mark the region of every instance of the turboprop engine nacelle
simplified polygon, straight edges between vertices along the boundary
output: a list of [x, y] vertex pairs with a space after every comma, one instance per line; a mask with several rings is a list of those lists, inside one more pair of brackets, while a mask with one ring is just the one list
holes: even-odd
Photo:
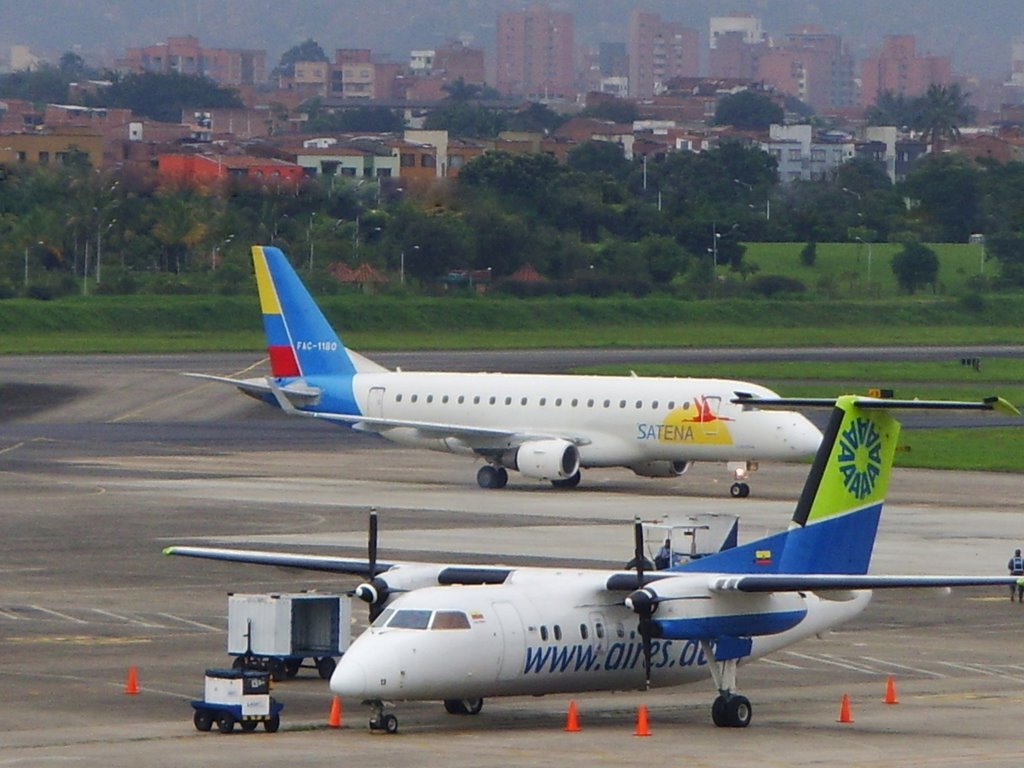
[[682, 475], [689, 469], [689, 462], [683, 461], [650, 461], [632, 465], [629, 467], [637, 476], [656, 478], [677, 477]]
[[580, 456], [576, 445], [566, 440], [548, 439], [527, 442], [507, 454], [503, 459], [504, 464], [528, 477], [544, 480], [571, 478], [579, 469]]

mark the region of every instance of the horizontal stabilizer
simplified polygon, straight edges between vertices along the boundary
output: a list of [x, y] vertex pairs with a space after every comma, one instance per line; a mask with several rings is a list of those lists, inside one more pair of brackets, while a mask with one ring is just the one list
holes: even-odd
[[[246, 394], [260, 398], [265, 395], [274, 395], [274, 389], [265, 378], [236, 379], [206, 374], [186, 372], [182, 374], [189, 377], [221, 383], [233, 385]], [[300, 380], [290, 382], [284, 387], [276, 387], [292, 405], [311, 405], [319, 401], [322, 393], [320, 388], [310, 386]]]

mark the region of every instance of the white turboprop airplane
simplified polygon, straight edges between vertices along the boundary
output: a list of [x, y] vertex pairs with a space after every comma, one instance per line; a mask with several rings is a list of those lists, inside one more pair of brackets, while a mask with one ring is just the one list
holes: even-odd
[[279, 406], [288, 413], [342, 423], [404, 445], [478, 457], [486, 462], [476, 474], [480, 487], [497, 489], [507, 485], [509, 469], [563, 488], [579, 484], [581, 468], [622, 466], [646, 477], [677, 477], [694, 461], [726, 462], [735, 472], [730, 494], [742, 498], [750, 493], [746, 478], [759, 460], [795, 460], [812, 455], [821, 440], [820, 431], [799, 413], [745, 409], [732, 402], [740, 393], [760, 398], [777, 397], [774, 392], [752, 383], [719, 379], [421, 372], [389, 371], [343, 346], [283, 253], [275, 247], [253, 246], [252, 253], [269, 353], [272, 376], [242, 380], [201, 374], [187, 374], [234, 385], [244, 393]]
[[[355, 574], [369, 578], [353, 592], [370, 604], [371, 626], [353, 642], [336, 667], [329, 685], [334, 693], [372, 706], [371, 728], [397, 732], [397, 718], [384, 710], [385, 702], [440, 699], [451, 714], [477, 714], [485, 697], [607, 691], [680, 685], [711, 677], [718, 692], [710, 712], [716, 726], [748, 726], [753, 712], [748, 698], [736, 692], [736, 667], [845, 622], [867, 608], [872, 589], [1015, 584], [1013, 576], [891, 576], [867, 574], [901, 426], [888, 412], [896, 408], [960, 408], [1017, 410], [997, 397], [978, 403], [900, 401], [848, 396], [828, 401], [784, 401], [782, 405], [834, 405], [832, 417], [787, 530], [661, 571], [645, 570], [642, 531], [637, 523], [635, 571], [376, 561], [376, 516], [371, 516], [369, 554], [366, 560], [296, 554], [195, 547], [168, 547], [166, 554]], [[781, 405], [777, 399], [739, 398], [744, 408]]]

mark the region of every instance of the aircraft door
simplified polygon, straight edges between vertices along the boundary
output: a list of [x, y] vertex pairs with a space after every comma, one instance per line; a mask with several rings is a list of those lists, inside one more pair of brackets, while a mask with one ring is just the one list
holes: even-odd
[[703, 431], [706, 436], [718, 435], [720, 422], [719, 417], [722, 399], [720, 396], [704, 396], [701, 416]]
[[499, 629], [502, 639], [502, 647], [497, 676], [497, 680], [507, 680], [514, 679], [522, 672], [525, 655], [525, 637], [522, 620], [518, 611], [512, 603], [506, 602], [494, 602], [493, 607], [500, 625]]
[[370, 417], [383, 418], [383, 404], [385, 392], [385, 387], [372, 387], [369, 391], [367, 399], [366, 415]]

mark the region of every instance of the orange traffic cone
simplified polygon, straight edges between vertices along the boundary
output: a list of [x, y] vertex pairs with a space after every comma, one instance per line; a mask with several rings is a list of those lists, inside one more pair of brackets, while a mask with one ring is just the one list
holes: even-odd
[[635, 736], [650, 736], [651, 733], [648, 722], [648, 711], [646, 705], [641, 705], [638, 710], [637, 722]]
[[335, 728], [341, 728], [341, 701], [339, 696], [335, 695], [332, 700], [328, 721], [328, 727]]
[[895, 687], [894, 677], [890, 675], [887, 679], [885, 696], [883, 700], [884, 704], [899, 704], [897, 697]]
[[579, 724], [577, 706], [575, 700], [570, 700], [568, 711], [566, 724], [564, 730], [567, 732], [578, 732], [581, 730]]
[[840, 713], [837, 722], [840, 723], [852, 723], [854, 722], [851, 715], [850, 700], [848, 694], [843, 694], [841, 701]]
[[124, 690], [124, 694], [131, 695], [139, 694], [140, 691], [138, 683], [137, 668], [133, 664], [129, 669]]

